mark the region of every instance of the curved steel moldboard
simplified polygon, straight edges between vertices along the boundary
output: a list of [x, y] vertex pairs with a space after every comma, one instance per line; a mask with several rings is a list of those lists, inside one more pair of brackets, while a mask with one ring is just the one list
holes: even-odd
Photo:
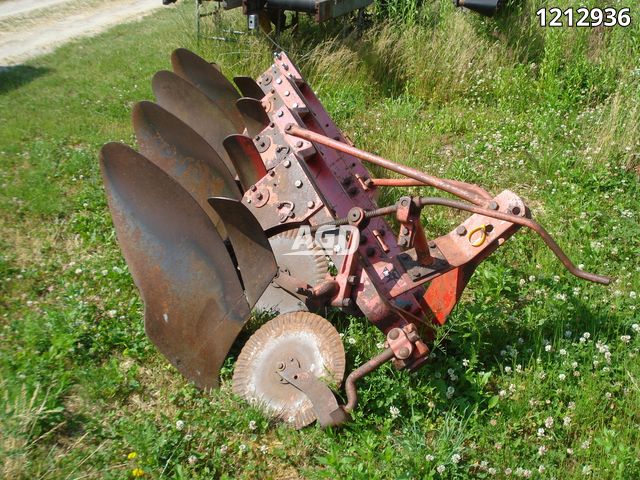
[[245, 289], [249, 307], [253, 307], [275, 276], [278, 269], [274, 255], [264, 231], [255, 217], [239, 200], [218, 197], [208, 199], [210, 205], [220, 217], [225, 225], [233, 248]]
[[254, 137], [260, 134], [269, 124], [270, 120], [263, 106], [261, 101], [254, 98], [242, 97], [236, 102], [236, 106], [242, 117], [249, 136]]
[[229, 112], [213, 102], [203, 93], [190, 83], [172, 72], [166, 71], [160, 71], [155, 74], [152, 81], [152, 88], [158, 104], [185, 123], [209, 143], [223, 160], [234, 177], [235, 171], [222, 144], [223, 140], [229, 135], [240, 132], [229, 116]]
[[240, 97], [236, 89], [230, 81], [216, 68], [205, 60], [194, 53], [184, 48], [180, 48], [172, 52], [171, 59], [172, 67], [175, 73], [195, 86], [201, 91], [221, 109], [234, 124], [238, 131], [241, 131], [243, 127], [242, 119], [235, 105], [235, 103]]
[[267, 174], [267, 172], [260, 153], [257, 149], [253, 140], [245, 135], [235, 134], [228, 137], [223, 141], [223, 145], [226, 150], [229, 157], [234, 166], [241, 184], [245, 192]]
[[102, 148], [100, 162], [109, 205], [120, 246], [145, 305], [145, 329], [150, 339], [180, 372], [200, 388], [217, 387], [219, 370], [234, 340], [248, 318], [250, 311], [234, 266], [217, 231], [198, 203], [177, 183], [153, 163], [125, 145], [110, 142]]
[[188, 191], [210, 217], [224, 239], [226, 236], [226, 231], [219, 217], [208, 205], [207, 198], [215, 196], [222, 196], [236, 199], [240, 199], [240, 192], [235, 181], [223, 161], [209, 144], [187, 125], [155, 103], [144, 101], [135, 105], [132, 115], [134, 128], [141, 153], [175, 180]]
[[265, 92], [262, 89], [253, 78], [245, 76], [237, 76], [233, 78], [234, 82], [238, 87], [241, 92], [243, 97], [248, 97], [260, 100], [265, 96]]

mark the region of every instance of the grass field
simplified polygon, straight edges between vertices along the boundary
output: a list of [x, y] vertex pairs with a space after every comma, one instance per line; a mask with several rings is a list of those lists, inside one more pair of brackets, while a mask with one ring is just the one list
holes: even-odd
[[[0, 479], [149, 478], [369, 478], [392, 479], [452, 478], [640, 478], [640, 311], [640, 241], [640, 11], [631, 0], [608, 3], [633, 8], [630, 28], [544, 29], [535, 26], [535, 10], [546, 2], [530, 0], [511, 5], [508, 14], [490, 21], [452, 9], [450, 0], [437, 0], [416, 11], [411, 1], [396, 2], [385, 22], [380, 11], [366, 32], [348, 31], [347, 23], [317, 27], [305, 22], [296, 36], [285, 35], [278, 41], [292, 55], [337, 122], [358, 146], [439, 175], [475, 182], [496, 193], [507, 188], [520, 194], [572, 258], [586, 269], [617, 277], [609, 288], [572, 278], [534, 235], [522, 231], [480, 267], [442, 334], [431, 363], [412, 375], [384, 367], [361, 382], [361, 401], [353, 422], [337, 432], [312, 427], [296, 432], [271, 422], [230, 394], [233, 358], [224, 366], [222, 390], [207, 395], [197, 391], [166, 363], [144, 336], [141, 304], [115, 239], [99, 172], [97, 154], [102, 144], [112, 140], [135, 144], [129, 117], [134, 102], [152, 98], [149, 80], [155, 71], [169, 68], [169, 53], [183, 45], [220, 64], [227, 75], [258, 74], [268, 67], [273, 46], [261, 35], [232, 42], [194, 42], [191, 3], [61, 48], [54, 53], [0, 74]], [[333, 320], [344, 337], [349, 369], [376, 353], [382, 336], [364, 320], [336, 314]], [[426, 208], [427, 229], [435, 236], [449, 230], [459, 217], [435, 208]], [[561, 6], [597, 3], [557, 0]], [[389, 192], [380, 203], [392, 202], [399, 192]], [[232, 15], [229, 20], [241, 29], [243, 19]]]

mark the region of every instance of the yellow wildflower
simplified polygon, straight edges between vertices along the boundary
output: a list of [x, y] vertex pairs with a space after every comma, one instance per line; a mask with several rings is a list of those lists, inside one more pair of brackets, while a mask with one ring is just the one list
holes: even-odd
[[136, 468], [132, 470], [132, 473], [133, 477], [142, 477], [145, 473], [142, 469], [138, 468]]
[[138, 454], [134, 450], [127, 455], [127, 457], [130, 461], [131, 460], [136, 458]]

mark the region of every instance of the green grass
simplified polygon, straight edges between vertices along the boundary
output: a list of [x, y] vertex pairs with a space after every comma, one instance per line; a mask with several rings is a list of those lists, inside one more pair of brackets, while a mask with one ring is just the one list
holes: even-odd
[[[221, 64], [225, 73], [256, 75], [268, 67], [272, 48], [263, 37], [242, 37], [238, 42], [197, 44], [191, 34], [192, 3], [72, 44], [19, 68], [0, 72], [0, 351], [0, 477], [10, 479], [129, 478], [140, 468], [146, 478], [492, 478], [584, 478], [640, 478], [640, 402], [639, 227], [640, 12], [630, 1], [634, 23], [628, 29], [539, 29], [533, 22], [541, 1], [513, 2], [507, 14], [491, 21], [454, 11], [448, 0], [437, 0], [407, 19], [400, 6], [392, 21], [377, 24], [360, 35], [341, 24], [316, 27], [305, 21], [296, 36], [285, 35], [278, 41], [291, 53], [339, 125], [359, 146], [439, 175], [476, 182], [496, 193], [507, 188], [519, 193], [575, 261], [589, 270], [617, 276], [608, 289], [571, 278], [534, 234], [520, 232], [480, 267], [446, 327], [431, 363], [412, 375], [385, 367], [361, 381], [361, 401], [353, 421], [340, 431], [323, 431], [314, 426], [299, 432], [272, 423], [229, 393], [233, 358], [224, 367], [222, 389], [207, 395], [190, 386], [165, 362], [143, 335], [141, 304], [115, 240], [98, 169], [97, 152], [104, 141], [117, 140], [135, 144], [129, 118], [133, 102], [152, 98], [149, 79], [156, 70], [169, 68], [169, 53], [183, 45]], [[363, 319], [337, 315], [333, 319], [343, 335], [350, 369], [377, 353], [381, 335]], [[446, 233], [459, 217], [435, 207], [424, 210], [429, 234]], [[400, 192], [385, 192], [380, 203], [390, 203]], [[239, 29], [244, 19], [227, 17]], [[579, 3], [561, 0], [562, 7]]]

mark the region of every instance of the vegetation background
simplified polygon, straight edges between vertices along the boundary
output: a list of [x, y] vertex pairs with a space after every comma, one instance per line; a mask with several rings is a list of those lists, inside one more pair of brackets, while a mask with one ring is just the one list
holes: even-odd
[[[496, 193], [507, 187], [519, 193], [572, 257], [587, 269], [617, 277], [608, 289], [572, 278], [535, 236], [522, 231], [480, 267], [442, 334], [431, 363], [413, 375], [384, 367], [361, 382], [361, 402], [353, 422], [337, 432], [313, 427], [297, 432], [271, 422], [229, 393], [233, 357], [224, 368], [222, 389], [209, 395], [199, 392], [170, 368], [144, 336], [141, 304], [115, 239], [98, 169], [97, 152], [103, 143], [114, 140], [135, 144], [129, 117], [135, 101], [152, 98], [149, 80], [155, 71], [169, 68], [169, 53], [182, 45], [220, 64], [227, 75], [258, 74], [268, 67], [274, 46], [262, 35], [244, 36], [229, 42], [195, 41], [192, 1], [90, 39], [68, 44], [54, 53], [0, 73], [0, 477], [8, 479], [153, 478], [557, 478], [640, 478], [640, 322], [637, 297], [640, 290], [640, 186], [640, 10], [633, 0], [512, 0], [495, 20], [454, 9], [449, 0], [403, 0], [375, 6], [368, 29], [356, 30], [347, 20], [319, 26], [304, 20], [296, 34], [286, 33], [277, 41], [292, 55], [337, 122], [358, 146], [436, 174], [478, 183]], [[625, 28], [540, 28], [534, 12], [541, 6], [586, 6], [631, 7], [632, 24]], [[358, 365], [377, 351], [382, 336], [364, 320], [336, 314], [333, 320], [343, 335], [350, 368]], [[458, 215], [434, 208], [424, 211], [428, 231], [435, 235], [455, 226]], [[232, 13], [223, 16], [224, 26], [244, 30], [244, 18]], [[381, 203], [398, 196], [392, 190]]]

